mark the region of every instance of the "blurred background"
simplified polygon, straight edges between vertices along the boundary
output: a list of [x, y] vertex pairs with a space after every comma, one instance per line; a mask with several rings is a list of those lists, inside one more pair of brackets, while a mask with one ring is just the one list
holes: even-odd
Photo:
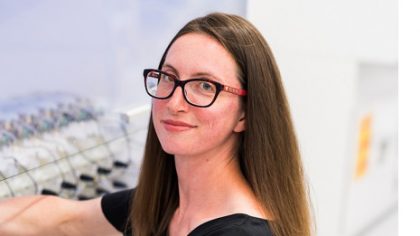
[[216, 11], [238, 14], [248, 19], [258, 28], [270, 44], [279, 66], [288, 96], [302, 152], [318, 236], [376, 236], [392, 236], [398, 234], [398, 125], [398, 95], [397, 0], [335, 1], [331, 0], [267, 1], [247, 0], [203, 1], [181, 0], [97, 0], [85, 1], [21, 0], [0, 2], [0, 199], [27, 194], [52, 194], [82, 200], [135, 185], [149, 115], [150, 101], [144, 90], [141, 73], [142, 69], [156, 67], [165, 48], [178, 29], [192, 18]]

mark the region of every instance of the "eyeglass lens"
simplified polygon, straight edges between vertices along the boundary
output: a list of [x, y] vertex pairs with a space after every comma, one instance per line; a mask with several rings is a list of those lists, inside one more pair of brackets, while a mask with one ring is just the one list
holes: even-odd
[[[188, 81], [182, 86], [184, 95], [188, 102], [195, 105], [200, 106], [206, 106], [212, 103], [214, 99], [217, 94], [217, 88], [215, 84], [203, 79], [194, 79]], [[173, 92], [177, 85], [183, 81], [179, 81], [165, 74], [155, 71], [150, 71], [146, 76], [146, 88], [148, 92], [152, 97], [164, 99], [172, 95]]]

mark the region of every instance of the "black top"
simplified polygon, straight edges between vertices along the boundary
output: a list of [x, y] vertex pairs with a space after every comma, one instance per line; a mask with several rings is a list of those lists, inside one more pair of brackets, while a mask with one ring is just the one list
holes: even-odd
[[[254, 217], [244, 214], [233, 214], [208, 221], [200, 225], [188, 234], [190, 236], [249, 236], [253, 235], [264, 236], [271, 236], [272, 234], [269, 228], [268, 221], [263, 219]], [[107, 219], [118, 231], [123, 232], [125, 231], [124, 235], [131, 235], [131, 230], [128, 222], [129, 212], [133, 190], [132, 189], [106, 195], [102, 198], [101, 203], [102, 211]]]

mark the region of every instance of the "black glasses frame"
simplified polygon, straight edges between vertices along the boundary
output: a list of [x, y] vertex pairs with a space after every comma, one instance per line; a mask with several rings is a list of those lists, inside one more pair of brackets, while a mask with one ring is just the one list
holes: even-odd
[[[144, 83], [146, 90], [147, 94], [152, 97], [158, 99], [167, 99], [172, 96], [177, 87], [180, 86], [182, 89], [182, 93], [184, 98], [187, 103], [193, 106], [198, 107], [205, 108], [211, 106], [215, 101], [221, 91], [225, 91], [240, 96], [246, 96], [247, 92], [246, 90], [230, 87], [215, 81], [202, 78], [196, 79], [180, 80], [174, 75], [160, 70], [154, 69], [145, 69], [143, 72], [144, 79]], [[198, 105], [190, 102], [187, 97], [185, 91], [185, 84], [192, 81], [205, 81], [213, 84], [216, 88], [216, 92], [212, 101], [207, 105]], [[146, 80], [147, 80], [147, 76], [150, 72], [154, 72], [168, 76], [174, 80], [174, 86], [172, 90], [167, 97], [157, 97], [151, 94], [148, 90]], [[159, 78], [160, 81], [160, 75]]]

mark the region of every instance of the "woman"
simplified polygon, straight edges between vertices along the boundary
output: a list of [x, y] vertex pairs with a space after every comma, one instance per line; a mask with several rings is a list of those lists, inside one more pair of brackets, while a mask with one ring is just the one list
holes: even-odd
[[[139, 235], [311, 235], [310, 217], [301, 161], [284, 90], [281, 83], [280, 74], [271, 51], [262, 36], [249, 22], [239, 16], [215, 13], [191, 21], [181, 29], [168, 46], [157, 69], [144, 70], [146, 92], [153, 97], [152, 110], [144, 157], [138, 184], [135, 190], [111, 194], [102, 198], [80, 203], [52, 198], [60, 203], [52, 225], [58, 224], [63, 232], [110, 234], [116, 232], [115, 228], [128, 234]], [[70, 217], [63, 217], [65, 211], [72, 213]], [[101, 209], [106, 217], [100, 214]]]

